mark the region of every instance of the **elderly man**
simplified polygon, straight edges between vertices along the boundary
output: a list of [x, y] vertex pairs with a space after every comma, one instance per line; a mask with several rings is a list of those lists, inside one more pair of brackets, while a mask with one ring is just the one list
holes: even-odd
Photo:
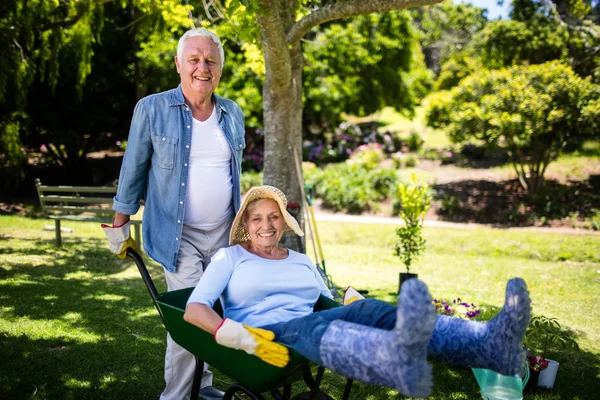
[[[144, 248], [148, 255], [164, 267], [167, 286], [169, 291], [195, 286], [203, 274], [203, 270], [217, 250], [228, 245], [228, 235], [234, 216], [240, 205], [240, 183], [242, 152], [245, 147], [243, 114], [237, 103], [214, 94], [222, 73], [224, 54], [221, 42], [215, 34], [205, 29], [191, 29], [179, 39], [175, 64], [182, 82], [177, 88], [141, 99], [135, 108], [113, 208], [116, 212], [112, 227], [103, 226], [112, 251], [120, 257], [125, 257], [125, 250], [134, 244], [129, 232], [129, 218], [139, 210], [141, 198], [146, 202], [143, 220], [143, 236]], [[165, 361], [165, 376], [166, 386], [160, 400], [179, 400], [189, 398], [195, 365], [194, 356], [176, 344], [168, 334]], [[206, 370], [202, 380], [201, 397], [205, 399], [222, 398], [223, 393], [212, 387], [212, 373]]]

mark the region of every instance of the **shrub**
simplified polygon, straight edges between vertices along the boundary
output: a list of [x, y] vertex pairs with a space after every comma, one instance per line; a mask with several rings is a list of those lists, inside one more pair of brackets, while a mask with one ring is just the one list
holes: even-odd
[[588, 79], [582, 79], [569, 67], [556, 60], [542, 64], [517, 66], [500, 70], [481, 71], [466, 78], [449, 92], [440, 92], [430, 97], [429, 104], [426, 114], [427, 124], [434, 128], [445, 128], [452, 142], [463, 143], [473, 139], [482, 140], [489, 146], [503, 149], [509, 152], [517, 176], [523, 188], [533, 197], [542, 188], [547, 165], [558, 158], [567, 142], [578, 142], [590, 137], [597, 137], [600, 118], [600, 102], [598, 98], [600, 88]]
[[251, 187], [256, 186], [261, 186], [263, 183], [263, 171], [258, 172], [250, 171], [248, 172], [243, 172], [241, 178], [241, 188], [242, 194], [246, 193]]
[[312, 170], [305, 175], [305, 183], [315, 186], [315, 195], [323, 200], [323, 206], [338, 211], [345, 210], [350, 213], [360, 213], [365, 211], [378, 209], [378, 203], [389, 196], [390, 188], [396, 185], [396, 176], [394, 172], [386, 169], [368, 170], [355, 164], [340, 163], [329, 165], [320, 172]]
[[424, 140], [419, 133], [415, 132], [411, 132], [406, 142], [408, 149], [415, 152], [420, 150], [423, 146], [425, 141]]
[[416, 166], [418, 163], [418, 157], [414, 154], [409, 154], [404, 158], [405, 167], [411, 168]]
[[354, 124], [349, 122], [344, 122], [331, 131], [321, 130], [317, 128], [313, 130], [307, 135], [307, 139], [303, 143], [303, 159], [309, 161], [319, 164], [338, 162], [343, 161], [349, 158], [353, 152], [363, 145], [379, 144], [382, 154], [390, 154], [400, 149], [403, 141], [388, 132], [379, 133], [377, 123], [370, 122], [368, 123]]
[[377, 168], [378, 164], [383, 160], [384, 156], [381, 144], [375, 143], [370, 143], [363, 145], [359, 146], [355, 151], [351, 153], [348, 163], [352, 164], [371, 170]]
[[586, 219], [586, 225], [593, 230], [598, 231], [600, 231], [600, 210], [599, 210], [593, 209], [595, 210], [592, 210], [594, 214]]

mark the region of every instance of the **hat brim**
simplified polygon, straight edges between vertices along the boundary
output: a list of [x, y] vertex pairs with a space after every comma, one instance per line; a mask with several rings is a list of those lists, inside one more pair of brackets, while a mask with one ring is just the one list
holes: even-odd
[[248, 205], [253, 201], [259, 199], [270, 199], [275, 201], [278, 205], [281, 213], [285, 221], [286, 225], [283, 233], [294, 233], [300, 236], [304, 236], [304, 234], [295, 218], [287, 211], [287, 200], [284, 193], [276, 187], [266, 185], [262, 186], [254, 187], [249, 190], [244, 198], [239, 210], [235, 217], [231, 227], [229, 243], [231, 246], [247, 242], [251, 239], [242, 222], [243, 216]]

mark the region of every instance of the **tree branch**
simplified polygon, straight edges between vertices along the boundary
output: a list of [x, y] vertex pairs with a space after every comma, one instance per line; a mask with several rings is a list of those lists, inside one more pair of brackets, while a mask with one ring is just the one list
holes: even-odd
[[344, 2], [330, 4], [313, 12], [296, 22], [287, 34], [287, 43], [293, 45], [301, 40], [302, 37], [314, 26], [333, 20], [352, 16], [410, 8], [419, 7], [439, 3], [443, 0], [373, 0], [369, 1], [357, 0], [351, 0]]
[[564, 21], [557, 8], [555, 4], [550, 0], [544, 0], [543, 3], [549, 8], [551, 13], [557, 22], [568, 29], [578, 30], [586, 33], [590, 36], [595, 38], [598, 37], [598, 33], [590, 26], [582, 26], [584, 25], [577, 26], [570, 24]]
[[85, 14], [89, 9], [92, 4], [98, 4], [109, 3], [115, 0], [90, 0], [89, 2], [82, 4], [78, 5], [78, 10], [76, 15], [70, 18], [49, 22], [41, 26], [41, 31], [44, 32], [52, 29], [58, 27], [62, 28], [69, 27], [77, 23]]

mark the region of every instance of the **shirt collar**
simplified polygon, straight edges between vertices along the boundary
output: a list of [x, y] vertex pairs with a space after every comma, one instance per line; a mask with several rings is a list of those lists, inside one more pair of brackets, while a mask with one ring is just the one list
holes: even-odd
[[[181, 87], [181, 85], [177, 85], [179, 86], [174, 90], [170, 100], [170, 106], [181, 106], [185, 105], [185, 101]], [[216, 105], [219, 112], [223, 112], [227, 113], [227, 109], [224, 107], [223, 100], [221, 97], [213, 93], [212, 98], [213, 101]]]

